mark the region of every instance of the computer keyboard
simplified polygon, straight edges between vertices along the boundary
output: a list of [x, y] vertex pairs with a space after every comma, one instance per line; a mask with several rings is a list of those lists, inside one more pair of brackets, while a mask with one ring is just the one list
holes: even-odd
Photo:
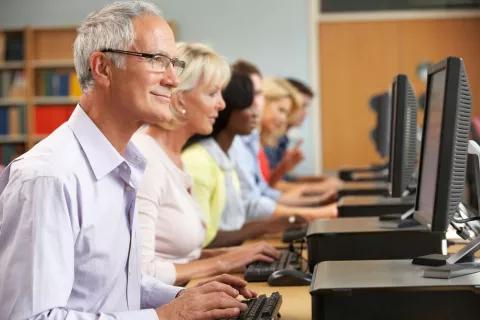
[[287, 251], [282, 251], [280, 258], [272, 263], [269, 263], [261, 261], [256, 261], [248, 265], [247, 269], [245, 270], [244, 277], [246, 281], [251, 282], [266, 282], [271, 274], [276, 271], [286, 269], [301, 270], [301, 260], [299, 254], [295, 252]]
[[243, 301], [248, 306], [248, 310], [239, 314], [237, 317], [225, 319], [226, 320], [261, 320], [265, 319], [272, 320], [276, 320], [280, 318], [279, 310], [281, 306], [282, 302], [282, 297], [278, 292], [274, 292], [268, 299], [266, 295], [261, 295], [255, 298]]
[[291, 243], [292, 241], [299, 240], [305, 237], [307, 233], [307, 228], [297, 228], [293, 229], [288, 229], [284, 231], [282, 238], [282, 242], [287, 243]]

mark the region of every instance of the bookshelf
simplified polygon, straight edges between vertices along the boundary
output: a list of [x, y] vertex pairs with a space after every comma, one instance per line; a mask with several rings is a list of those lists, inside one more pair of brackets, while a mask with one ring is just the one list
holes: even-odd
[[[12, 160], [32, 147], [47, 136], [68, 119], [80, 100], [81, 92], [74, 68], [73, 59], [73, 45], [76, 35], [76, 26], [72, 24], [67, 26], [27, 26], [19, 28], [0, 29], [0, 164], [6, 165]], [[170, 26], [176, 35], [176, 28], [175, 22], [169, 21]]]
[[32, 147], [66, 121], [80, 99], [81, 91], [77, 80], [73, 62], [73, 43], [76, 36], [76, 26], [69, 26], [39, 27], [27, 26], [23, 28], [9, 29], [0, 29], [0, 164], [6, 165], [12, 160]]

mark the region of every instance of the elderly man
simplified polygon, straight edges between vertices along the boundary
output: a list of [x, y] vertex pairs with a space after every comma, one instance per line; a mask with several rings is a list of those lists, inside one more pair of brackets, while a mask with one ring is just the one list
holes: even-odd
[[69, 120], [48, 137], [7, 167], [0, 179], [0, 319], [200, 319], [227, 318], [235, 316], [247, 307], [236, 299], [240, 291], [243, 296], [250, 297], [254, 294], [246, 289], [244, 281], [224, 275], [188, 290], [163, 284], [141, 273], [138, 219], [135, 209], [136, 192], [146, 164], [144, 158], [129, 140], [143, 124], [167, 122], [172, 116], [169, 107], [171, 90], [179, 85], [178, 76], [185, 64], [174, 57], [176, 48], [172, 31], [155, 6], [139, 1], [114, 3], [89, 15], [79, 28], [74, 47], [74, 63], [84, 95]]

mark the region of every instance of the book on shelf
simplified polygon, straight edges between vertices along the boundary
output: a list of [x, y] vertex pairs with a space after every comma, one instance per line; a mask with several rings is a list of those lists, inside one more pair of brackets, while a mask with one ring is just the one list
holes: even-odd
[[41, 135], [46, 134], [50, 134], [61, 125], [68, 120], [72, 113], [75, 108], [75, 105], [44, 105], [40, 106], [35, 106], [35, 134]]
[[3, 63], [5, 60], [5, 50], [6, 52], [5, 43], [5, 34], [4, 32], [0, 32], [0, 63]]
[[20, 32], [9, 32], [5, 33], [5, 61], [19, 61], [24, 60], [24, 36], [23, 32], [19, 31]]
[[61, 96], [80, 97], [81, 95], [80, 85], [79, 85], [76, 72], [67, 71], [45, 70], [41, 70], [39, 73], [39, 83], [37, 92], [37, 96]]
[[26, 83], [25, 74], [23, 70], [2, 70], [0, 73], [0, 98], [25, 98], [26, 90]]
[[12, 136], [21, 135], [26, 133], [25, 110], [24, 106], [11, 106], [9, 107], [4, 107], [0, 108], [0, 136], [8, 136], [8, 135]]

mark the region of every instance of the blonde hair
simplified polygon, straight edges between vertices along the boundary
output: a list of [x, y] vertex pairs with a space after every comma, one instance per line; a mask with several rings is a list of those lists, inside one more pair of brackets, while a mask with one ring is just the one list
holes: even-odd
[[[284, 98], [290, 98], [292, 106], [286, 118], [289, 119], [302, 107], [302, 98], [297, 89], [296, 89], [286, 80], [278, 78], [264, 78], [263, 82], [263, 86], [265, 101], [265, 107], [268, 108], [268, 103]], [[285, 134], [287, 129], [289, 120], [286, 122], [278, 132], [266, 132], [262, 130], [262, 137], [263, 143], [269, 146], [278, 146], [278, 139]]]
[[[195, 88], [202, 79], [206, 84], [219, 83], [223, 89], [228, 83], [231, 76], [231, 70], [228, 62], [226, 58], [220, 55], [207, 45], [199, 43], [191, 43], [177, 42], [177, 54], [179, 59], [186, 62], [186, 66], [179, 78], [180, 84], [173, 92], [173, 95], [183, 92], [189, 91]], [[176, 110], [171, 103], [170, 108], [174, 116], [172, 120], [167, 123], [158, 124], [161, 128], [172, 130], [184, 124], [187, 118], [177, 110]]]

